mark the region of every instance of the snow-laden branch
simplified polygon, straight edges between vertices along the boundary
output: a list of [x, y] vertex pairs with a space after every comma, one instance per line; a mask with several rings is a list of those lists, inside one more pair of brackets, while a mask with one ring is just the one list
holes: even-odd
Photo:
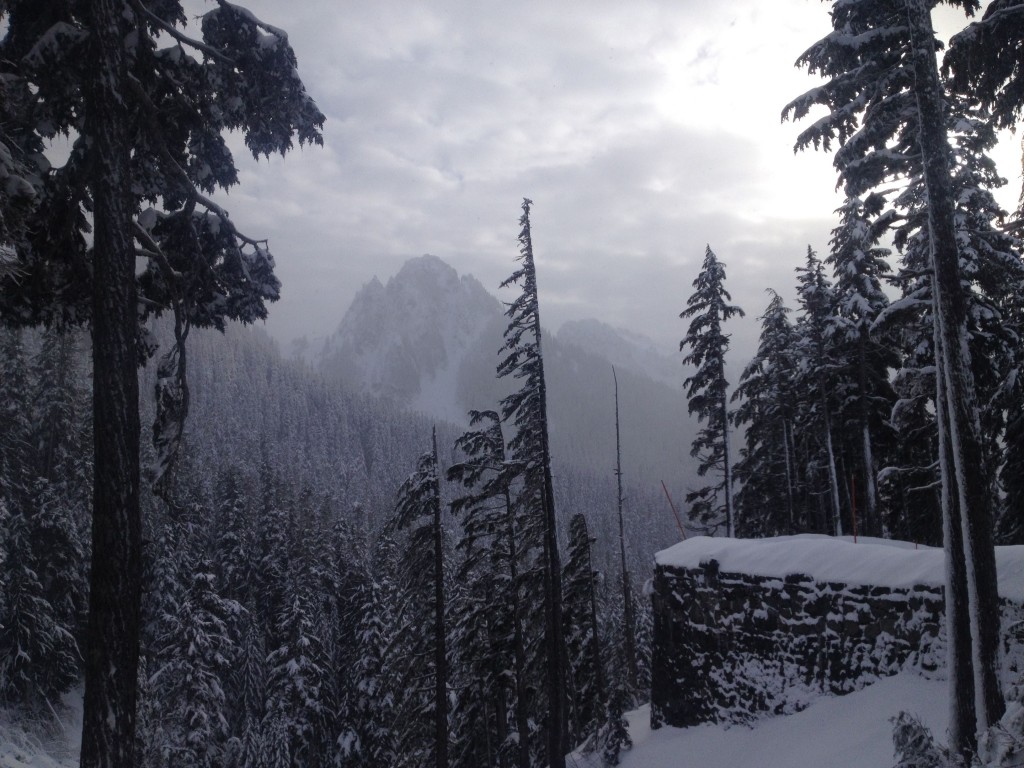
[[222, 8], [227, 9], [248, 20], [260, 28], [277, 37], [283, 42], [287, 42], [288, 38], [287, 32], [263, 21], [257, 17], [248, 9], [223, 0], [217, 0], [218, 5]]
[[127, 79], [133, 94], [137, 97], [145, 112], [148, 123], [159, 154], [168, 168], [179, 180], [183, 187], [183, 191], [192, 203], [201, 205], [230, 226], [233, 235], [244, 243], [258, 249], [266, 246], [267, 240], [250, 238], [237, 230], [231, 223], [227, 211], [198, 190], [186, 172], [174, 158], [160, 137], [159, 113], [136, 77], [130, 75]]
[[0, 248], [0, 279], [10, 278], [16, 283], [25, 275], [24, 271], [16, 261], [9, 260], [9, 256], [14, 254], [5, 248]]
[[143, 244], [143, 251], [156, 262], [164, 273], [172, 290], [178, 295], [182, 274], [173, 268], [159, 244], [137, 220], [134, 224], [135, 237]]
[[131, 6], [142, 16], [182, 44], [187, 45], [200, 51], [207, 55], [230, 65], [234, 65], [235, 61], [221, 52], [202, 42], [186, 35], [173, 25], [165, 21], [151, 11], [139, 0], [130, 0]]

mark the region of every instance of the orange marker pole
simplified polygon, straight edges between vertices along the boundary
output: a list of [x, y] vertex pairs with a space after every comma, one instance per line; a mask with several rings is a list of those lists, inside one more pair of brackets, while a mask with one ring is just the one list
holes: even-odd
[[662, 487], [673, 513], [677, 523], [681, 536], [681, 540], [686, 541], [686, 535], [682, 525], [680, 517], [667, 488], [663, 480], [661, 482]]

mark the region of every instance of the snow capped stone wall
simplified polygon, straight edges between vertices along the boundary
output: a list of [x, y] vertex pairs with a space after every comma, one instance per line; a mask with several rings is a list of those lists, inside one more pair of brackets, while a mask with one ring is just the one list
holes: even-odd
[[[652, 596], [655, 622], [651, 718], [654, 728], [663, 723], [681, 727], [706, 722], [743, 722], [765, 713], [788, 713], [802, 709], [812, 698], [824, 692], [842, 694], [864, 687], [876, 678], [910, 668], [926, 675], [944, 675], [945, 662], [942, 573], [942, 551], [873, 540], [856, 543], [824, 537], [799, 536], [755, 541], [697, 538], [657, 554]], [[1024, 547], [1008, 547], [999, 552], [1000, 582], [1006, 628], [1024, 615], [1021, 596]], [[1012, 678], [1018, 680], [1020, 664], [1016, 652], [1005, 657]]]

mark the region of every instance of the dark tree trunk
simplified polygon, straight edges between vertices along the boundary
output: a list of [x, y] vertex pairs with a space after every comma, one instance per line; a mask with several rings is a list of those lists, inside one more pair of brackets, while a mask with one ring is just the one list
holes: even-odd
[[861, 531], [866, 535], [882, 535], [882, 526], [877, 513], [877, 493], [875, 479], [873, 451], [870, 431], [869, 404], [867, 381], [867, 331], [862, 328], [858, 341], [858, 351], [859, 373], [858, 380], [860, 408], [859, 416], [862, 446], [862, 455], [864, 486], [864, 499]]
[[[735, 538], [736, 534], [734, 517], [732, 487], [732, 478], [729, 453], [728, 399], [727, 394], [723, 391], [720, 407], [721, 411], [723, 456], [723, 478], [725, 501], [726, 525], [728, 537]], [[725, 383], [724, 359], [719, 359], [719, 380]]]
[[442, 508], [440, 496], [438, 458], [435, 428], [432, 432], [432, 450], [435, 475], [438, 479], [433, 500], [434, 590], [434, 652], [435, 674], [435, 768], [448, 768], [449, 741], [447, 680], [448, 676], [446, 643], [442, 520], [441, 519]]
[[828, 463], [827, 467], [829, 479], [831, 504], [833, 516], [831, 522], [833, 529], [830, 533], [827, 528], [823, 532], [838, 536], [843, 535], [839, 486], [837, 477], [836, 458], [832, 436], [831, 416], [828, 404], [828, 399], [823, 378], [819, 375], [818, 388], [823, 417]]
[[794, 513], [794, 494], [791, 462], [791, 444], [789, 424], [787, 420], [782, 418], [783, 443], [784, 457], [785, 461], [786, 489], [787, 510], [789, 527], [788, 533], [795, 534], [797, 530], [797, 526]]
[[522, 614], [519, 594], [518, 552], [514, 510], [510, 495], [506, 490], [505, 500], [508, 524], [507, 528], [510, 563], [510, 581], [512, 604], [513, 632], [513, 650], [515, 666], [516, 706], [515, 710], [516, 724], [519, 737], [518, 768], [530, 768], [529, 731], [529, 711], [527, 699], [527, 664], [526, 647], [522, 623]]
[[92, 139], [94, 224], [92, 320], [95, 472], [90, 589], [81, 762], [82, 768], [130, 768], [134, 763], [141, 585], [139, 485], [139, 439], [137, 333], [135, 261], [131, 232], [132, 208], [129, 156], [128, 123], [124, 94], [118, 90], [126, 81], [123, 20], [124, 4], [115, 0], [92, 0], [89, 6], [91, 18], [91, 52], [95, 73], [86, 96], [87, 130]]
[[[497, 683], [491, 700], [494, 707], [495, 728], [494, 739], [496, 744], [492, 747], [490, 743], [490, 728], [484, 729], [488, 739], [488, 765], [493, 765], [495, 760], [492, 756], [494, 752], [498, 751], [497, 763], [500, 768], [509, 768], [509, 759], [506, 751], [499, 748], [507, 742], [508, 736], [508, 695], [507, 678], [502, 659], [495, 653], [492, 674]], [[489, 632], [493, 638], [493, 628], [489, 626]], [[489, 596], [493, 599], [493, 594]]]
[[[958, 505], [947, 482], [941, 482], [940, 505], [942, 510], [943, 542], [946, 558], [945, 606], [947, 641], [947, 669], [949, 693], [949, 744], [954, 753], [963, 756], [968, 765], [976, 747], [975, 730], [976, 726], [975, 687], [971, 656], [971, 627], [967, 589], [967, 577]], [[944, 475], [953, 473], [950, 444], [944, 419], [937, 419], [939, 438], [939, 471]], [[941, 376], [936, 376], [936, 411], [941, 414], [945, 409], [945, 388]], [[935, 323], [935, 341], [938, 346], [938, 327]]]
[[631, 695], [635, 695], [638, 685], [637, 657], [635, 643], [636, 636], [633, 598], [626, 558], [624, 536], [623, 503], [619, 407], [617, 377], [613, 366], [613, 378], [615, 386], [616, 463], [617, 500], [624, 617], [624, 642], [627, 670], [627, 678]]
[[[547, 653], [548, 733], [548, 754], [549, 768], [565, 768], [565, 755], [569, 750], [568, 738], [566, 685], [567, 653], [564, 638], [560, 557], [558, 546], [546, 401], [546, 386], [542, 350], [542, 335], [538, 301], [533, 316], [533, 332], [537, 350], [538, 424], [541, 452], [540, 458], [542, 475], [541, 503], [543, 516], [545, 605], [546, 621], [545, 644]], [[524, 201], [524, 224], [523, 235], [526, 258], [525, 267], [529, 273], [527, 281], [536, 291], [536, 277], [532, 246], [532, 237], [528, 215], [528, 201]]]
[[606, 701], [606, 696], [604, 674], [604, 667], [601, 656], [599, 638], [599, 630], [597, 607], [597, 598], [595, 584], [595, 572], [593, 568], [591, 556], [591, 542], [589, 531], [586, 531], [586, 566], [588, 577], [588, 586], [590, 606], [591, 640], [590, 645], [591, 656], [595, 674], [595, 687], [597, 707], [593, 713], [595, 717], [600, 716]]
[[961, 284], [954, 215], [954, 192], [951, 180], [951, 152], [946, 128], [943, 87], [939, 77], [929, 5], [925, 0], [905, 0], [912, 40], [920, 139], [928, 201], [928, 217], [933, 273], [934, 310], [938, 329], [937, 373], [943, 380], [946, 407], [938, 412], [944, 415], [953, 476], [943, 469], [943, 483], [949, 485], [949, 503], [959, 509], [969, 598], [978, 732], [987, 728], [1000, 718], [1005, 707], [996, 674], [1000, 623], [993, 536], [993, 515], [984, 471], [984, 458], [969, 351], [967, 347], [966, 302]]
[[550, 768], [565, 768], [565, 756], [569, 749], [566, 721], [567, 717], [566, 681], [567, 653], [564, 638], [560, 555], [559, 555], [548, 437], [544, 387], [541, 383], [541, 402], [543, 430], [542, 445], [544, 487], [543, 491], [546, 610], [547, 685], [549, 709], [548, 716], [548, 756]]

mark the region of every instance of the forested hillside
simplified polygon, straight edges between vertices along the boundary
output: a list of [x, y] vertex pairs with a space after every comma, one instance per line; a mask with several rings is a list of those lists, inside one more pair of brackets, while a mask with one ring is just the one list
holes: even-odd
[[[403, 559], [412, 554], [407, 533], [394, 527], [398, 490], [430, 444], [432, 421], [375, 397], [351, 395], [326, 382], [303, 363], [284, 359], [273, 342], [260, 330], [194, 333], [189, 348], [191, 414], [168, 505], [148, 493], [144, 496], [145, 586], [140, 748], [144, 765], [199, 764], [199, 753], [245, 765], [273, 745], [309, 766], [343, 754], [347, 765], [378, 765], [384, 754], [396, 764], [417, 765], [417, 737], [401, 728], [422, 701], [414, 650], [425, 605], [413, 599]], [[4, 483], [3, 616], [4, 701], [31, 709], [44, 707], [79, 678], [88, 555], [88, 489], [90, 484], [88, 345], [79, 335], [4, 331], [4, 476], [36, 479]], [[493, 707], [507, 692], [500, 676], [485, 683], [480, 633], [492, 633], [470, 612], [482, 588], [470, 567], [483, 540], [446, 504], [461, 493], [459, 484], [441, 482], [452, 686], [460, 765], [479, 765], [481, 752], [501, 742]], [[569, 518], [584, 516], [594, 542], [588, 567], [607, 575], [596, 581], [597, 624], [610, 680], [622, 629], [614, 474], [558, 458], [554, 477], [562, 540], [570, 538]], [[675, 523], [663, 513], [663, 498], [629, 486], [627, 477], [626, 554], [633, 573], [645, 574], [654, 550], [676, 539]], [[455, 445], [459, 427], [437, 423], [440, 472], [464, 458]], [[648, 615], [637, 578], [635, 601], [641, 608], [638, 641], [642, 660], [647, 658]], [[153, 370], [142, 372], [142, 418], [152, 419]], [[569, 622], [589, 622], [590, 608], [578, 605]], [[167, 343], [170, 328], [157, 326], [154, 337]], [[567, 574], [581, 565], [570, 557]]]

